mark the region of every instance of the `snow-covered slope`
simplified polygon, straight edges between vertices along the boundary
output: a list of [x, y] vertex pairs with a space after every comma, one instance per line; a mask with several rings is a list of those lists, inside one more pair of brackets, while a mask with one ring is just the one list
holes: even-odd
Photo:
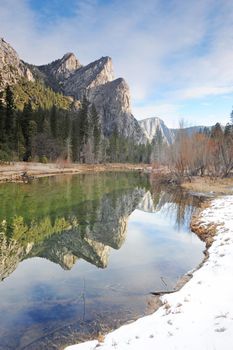
[[203, 228], [208, 227], [213, 224], [219, 225], [215, 239], [209, 250], [209, 257], [199, 270], [195, 271], [191, 280], [179, 291], [162, 297], [163, 305], [159, 310], [150, 316], [144, 317], [133, 323], [122, 327], [106, 336], [104, 342], [99, 344], [97, 340], [65, 348], [68, 350], [91, 350], [95, 349], [102, 350], [153, 350], [157, 349], [166, 350], [232, 350], [233, 328], [233, 281], [232, 277], [233, 265], [233, 195], [213, 200], [211, 207], [203, 211], [200, 218]]

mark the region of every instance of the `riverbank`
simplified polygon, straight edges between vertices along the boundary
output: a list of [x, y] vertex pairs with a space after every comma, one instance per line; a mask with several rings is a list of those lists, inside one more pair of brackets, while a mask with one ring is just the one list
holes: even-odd
[[147, 168], [147, 165], [142, 164], [118, 163], [96, 164], [78, 164], [70, 163], [66, 164], [62, 163], [51, 163], [45, 164], [33, 162], [28, 163], [22, 162], [15, 162], [8, 164], [0, 165], [0, 182], [23, 182], [22, 175], [24, 173], [31, 177], [36, 178], [58, 175], [67, 174], [74, 174], [91, 173], [111, 171], [122, 171], [143, 170]]
[[232, 177], [228, 178], [212, 178], [207, 176], [203, 177], [199, 176], [194, 176], [196, 177], [192, 177], [191, 182], [183, 182], [181, 185], [182, 188], [192, 193], [197, 193], [210, 195], [214, 196], [218, 195], [233, 194], [233, 179]]
[[[233, 261], [233, 196], [225, 196], [211, 201], [210, 205], [193, 218], [192, 227], [206, 242], [209, 247], [207, 257], [199, 269], [193, 272], [193, 277], [177, 292], [165, 295], [161, 299], [163, 305], [154, 314], [142, 318], [131, 324], [119, 328], [101, 339], [67, 347], [66, 350], [91, 350], [96, 349], [105, 350], [109, 349], [120, 350], [158, 349], [169, 350], [197, 350], [231, 350], [233, 333], [233, 283], [232, 279]], [[212, 245], [208, 241], [208, 237], [211, 237]]]

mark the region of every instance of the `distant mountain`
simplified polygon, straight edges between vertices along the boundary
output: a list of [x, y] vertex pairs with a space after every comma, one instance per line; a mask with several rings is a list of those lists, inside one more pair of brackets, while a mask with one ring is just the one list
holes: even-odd
[[[184, 128], [185, 132], [189, 135], [192, 135], [193, 134], [201, 131], [202, 132], [205, 130], [203, 129], [211, 130], [212, 126], [204, 126], [200, 125], [202, 126], [193, 126]], [[174, 134], [175, 135], [180, 132], [178, 131], [181, 129], [177, 128], [175, 129], [170, 129]]]
[[173, 131], [166, 126], [163, 120], [157, 117], [153, 117], [155, 118], [149, 118], [142, 120], [139, 121], [139, 124], [149, 141], [152, 142], [156, 135], [156, 131], [158, 127], [160, 130], [164, 141], [169, 144], [171, 144], [174, 140], [174, 135]]
[[[158, 127], [160, 130], [164, 141], [168, 144], [172, 144], [174, 141], [176, 136], [180, 131], [180, 129], [178, 129], [168, 128], [165, 124], [163, 120], [157, 117], [153, 117], [151, 118], [147, 118], [139, 121], [139, 124], [148, 140], [151, 142], [156, 138], [156, 131]], [[210, 126], [206, 127], [207, 126], [194, 126], [190, 127], [184, 128], [185, 132], [189, 135], [191, 135], [197, 132], [202, 131], [206, 128], [209, 130], [212, 128]]]

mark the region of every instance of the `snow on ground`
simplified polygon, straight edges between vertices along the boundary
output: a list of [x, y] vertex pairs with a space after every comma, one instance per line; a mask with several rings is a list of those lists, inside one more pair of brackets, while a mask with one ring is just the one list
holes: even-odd
[[201, 222], [206, 225], [213, 223], [222, 224], [218, 227], [214, 242], [209, 250], [209, 259], [204, 263], [200, 269], [194, 272], [193, 277], [181, 290], [175, 293], [165, 295], [161, 298], [163, 302], [163, 306], [152, 315], [141, 318], [135, 322], [121, 327], [106, 336], [104, 342], [92, 341], [67, 347], [66, 350], [111, 350], [153, 350], [157, 349], [164, 350], [232, 350], [233, 348], [233, 196], [227, 196], [213, 200], [210, 208], [204, 210], [201, 215]]

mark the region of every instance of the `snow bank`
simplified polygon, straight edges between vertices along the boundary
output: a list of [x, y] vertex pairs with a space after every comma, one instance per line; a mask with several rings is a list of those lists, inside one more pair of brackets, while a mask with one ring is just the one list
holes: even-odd
[[193, 277], [180, 291], [172, 294], [165, 295], [161, 298], [164, 303], [162, 307], [153, 314], [142, 318], [131, 324], [122, 327], [107, 335], [103, 343], [98, 343], [98, 341], [90, 341], [85, 343], [67, 347], [66, 350], [104, 350], [108, 349], [119, 350], [153, 350], [157, 349], [166, 350], [203, 350], [233, 350], [233, 304], [233, 196], [228, 196], [213, 200], [210, 208], [204, 210], [201, 215], [201, 221], [203, 225], [207, 226], [212, 223], [219, 224], [215, 238], [213, 243], [209, 250], [209, 259], [204, 263], [200, 269], [194, 272]]

